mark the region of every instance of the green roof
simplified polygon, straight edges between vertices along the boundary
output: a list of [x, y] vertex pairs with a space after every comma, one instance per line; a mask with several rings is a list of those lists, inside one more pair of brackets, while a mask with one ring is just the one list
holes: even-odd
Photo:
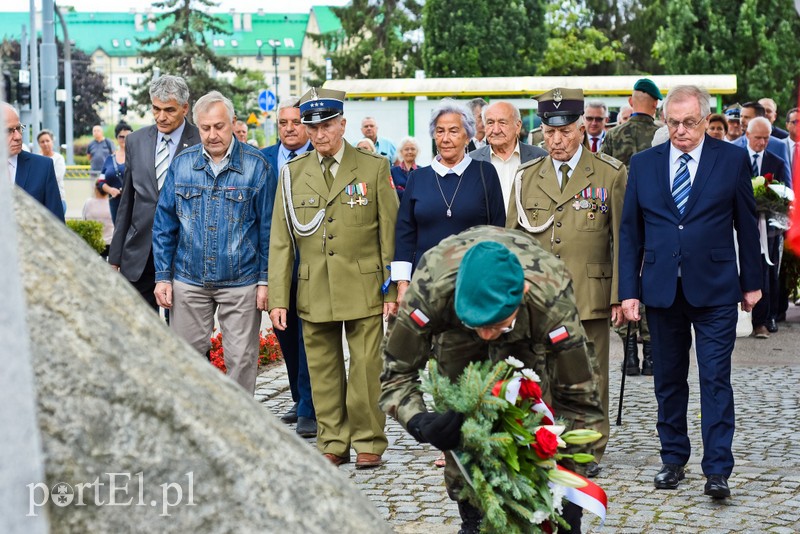
[[[252, 21], [252, 31], [241, 29], [234, 31], [234, 15], [243, 21], [245, 14], [218, 13], [218, 17], [225, 28], [232, 32], [228, 35], [207, 34], [207, 39], [216, 53], [223, 56], [252, 56], [257, 54], [259, 47], [257, 42], [262, 41], [261, 53], [266, 56], [272, 55], [271, 39], [281, 41], [276, 53], [281, 56], [300, 56], [305, 32], [310, 14], [248, 13]], [[70, 38], [78, 48], [89, 54], [101, 49], [110, 56], [132, 56], [139, 47], [137, 40], [157, 35], [167, 22], [159, 22], [154, 30], [150, 29], [147, 22], [147, 14], [140, 14], [142, 29], [136, 30], [136, 15], [132, 13], [106, 12], [96, 13], [68, 12], [64, 14]], [[30, 33], [29, 13], [7, 12], [0, 14], [0, 37], [19, 39], [22, 25], [26, 25]], [[314, 11], [319, 21], [322, 33], [339, 30], [342, 25], [328, 7], [315, 7]], [[56, 24], [56, 34], [59, 38], [64, 37], [57, 19]]]

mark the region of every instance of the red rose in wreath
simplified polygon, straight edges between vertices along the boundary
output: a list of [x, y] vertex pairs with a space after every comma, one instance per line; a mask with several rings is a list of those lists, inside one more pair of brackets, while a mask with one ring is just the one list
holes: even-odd
[[533, 399], [537, 400], [541, 398], [542, 392], [539, 384], [532, 380], [526, 378], [522, 378], [520, 383], [520, 387], [519, 394], [522, 399]]
[[543, 427], [536, 430], [535, 437], [536, 441], [531, 445], [538, 456], [544, 460], [551, 458], [556, 454], [558, 444], [557, 437], [554, 433]]

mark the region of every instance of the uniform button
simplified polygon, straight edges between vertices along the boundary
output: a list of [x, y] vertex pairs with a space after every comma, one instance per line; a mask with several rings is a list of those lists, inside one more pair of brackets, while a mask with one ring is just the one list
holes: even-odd
[[327, 237], [332, 240], [335, 236], [336, 235], [331, 234], [330, 233]]
[[562, 225], [562, 223], [560, 222], [558, 222], [557, 221], [556, 226], [560, 228]]
[[678, 228], [679, 230], [683, 230], [684, 228], [684, 226], [683, 225], [679, 225]]
[[328, 254], [330, 255], [328, 256], [332, 256], [334, 255], [334, 251], [330, 250]]
[[672, 256], [675, 257], [677, 257], [677, 253], [675, 252], [673, 252]]
[[560, 254], [556, 254], [555, 257], [559, 259], [560, 259]]
[[555, 241], [556, 244], [560, 244], [561, 241], [560, 238], [556, 238]]
[[559, 206], [557, 209], [558, 212], [559, 210], [559, 212], [563, 211], [563, 206]]
[[335, 220], [334, 219], [333, 217], [329, 217], [327, 221], [330, 223], [331, 223]]

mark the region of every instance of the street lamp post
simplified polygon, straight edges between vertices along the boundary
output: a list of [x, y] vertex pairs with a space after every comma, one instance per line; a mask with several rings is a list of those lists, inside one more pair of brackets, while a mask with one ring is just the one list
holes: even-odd
[[280, 40], [274, 39], [270, 39], [269, 44], [273, 50], [273, 63], [275, 74], [274, 79], [274, 83], [276, 99], [276, 108], [280, 101], [278, 90], [278, 84], [279, 80], [278, 73], [278, 65], [277, 50], [281, 45]]

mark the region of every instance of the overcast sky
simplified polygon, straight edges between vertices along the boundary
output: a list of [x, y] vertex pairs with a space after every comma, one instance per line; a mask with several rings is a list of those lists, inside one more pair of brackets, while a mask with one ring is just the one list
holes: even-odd
[[[301, 13], [308, 12], [313, 5], [325, 5], [338, 6], [346, 4], [349, 0], [223, 0], [217, 2], [220, 6], [213, 10], [227, 12], [233, 8], [240, 12], [257, 12], [260, 7], [266, 12], [293, 13]], [[148, 4], [140, 0], [61, 0], [56, 3], [61, 7], [74, 6], [78, 12], [99, 12], [128, 11], [132, 8], [142, 9]], [[4, 2], [3, 11], [29, 11], [29, 0], [13, 2]], [[35, 0], [36, 8], [41, 10], [41, 0]]]

